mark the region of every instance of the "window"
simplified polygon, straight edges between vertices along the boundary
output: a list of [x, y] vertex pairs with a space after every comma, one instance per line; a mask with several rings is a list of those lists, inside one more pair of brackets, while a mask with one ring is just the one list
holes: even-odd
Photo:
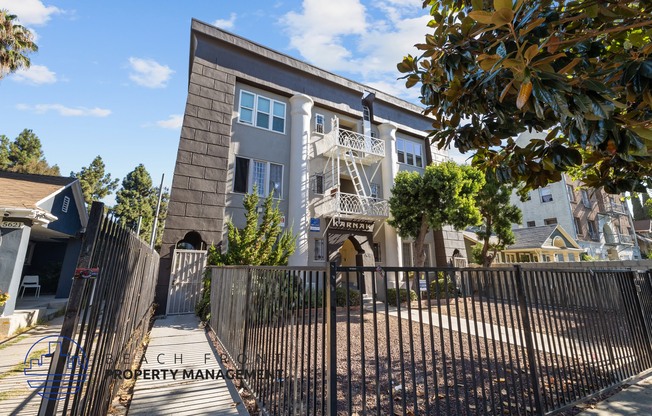
[[598, 238], [597, 229], [594, 221], [589, 221], [587, 222], [589, 235], [592, 240], [597, 240]]
[[564, 262], [564, 255], [562, 253], [558, 253], [554, 256], [556, 257], [556, 261], [559, 262]]
[[544, 187], [546, 188], [541, 188], [540, 191], [541, 202], [544, 203], [553, 201], [553, 199], [551, 191], [549, 187]]
[[370, 111], [369, 107], [365, 106], [363, 106], [363, 119], [366, 121], [370, 121]]
[[578, 236], [582, 234], [582, 232], [581, 221], [579, 217], [574, 217], [574, 224], [576, 233]]
[[322, 174], [317, 174], [313, 175], [313, 192], [317, 194], [323, 194], [324, 192], [324, 175]]
[[397, 148], [398, 162], [403, 163], [421, 168], [423, 165], [423, 156], [422, 147], [420, 143], [416, 143], [411, 141], [401, 139], [397, 139]]
[[255, 186], [259, 195], [265, 197], [270, 194], [275, 198], [282, 198], [283, 169], [282, 165], [269, 162], [249, 159], [248, 158], [236, 157], [235, 165], [234, 182], [233, 191], [239, 193], [252, 193]]
[[70, 197], [66, 196], [64, 196], [61, 210], [63, 213], [67, 213], [69, 208], [70, 201]]
[[573, 185], [567, 184], [567, 192], [569, 199], [570, 202], [575, 202], [575, 197]]
[[286, 104], [263, 96], [258, 95], [242, 90], [240, 96], [240, 106], [239, 121], [244, 124], [247, 124], [261, 128], [281, 133], [285, 133], [285, 118]]
[[591, 208], [592, 205], [590, 199], [588, 191], [589, 190], [583, 189], [581, 191], [581, 196], [583, 205], [587, 208]]
[[373, 243], [373, 251], [375, 262], [382, 262], [381, 249], [380, 244], [378, 243]]
[[546, 218], [548, 219], [544, 219], [544, 224], [547, 225], [553, 225], [557, 224], [557, 218]]
[[536, 225], [536, 221], [527, 221], [527, 227], [535, 227]]
[[575, 260], [575, 254], [573, 253], [568, 253], [568, 261], [570, 262], [574, 262]]
[[314, 242], [314, 260], [317, 261], [324, 261], [325, 259], [324, 239], [319, 238], [321, 239], [315, 239]]
[[322, 114], [315, 114], [315, 132], [318, 133], [324, 133], [325, 118]]
[[370, 186], [370, 197], [374, 199], [374, 200], [378, 200], [380, 197], [380, 185], [375, 183], [371, 183]]

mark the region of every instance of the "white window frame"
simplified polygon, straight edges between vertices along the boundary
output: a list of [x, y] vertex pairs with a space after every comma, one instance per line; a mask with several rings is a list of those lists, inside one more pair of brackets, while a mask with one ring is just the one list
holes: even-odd
[[[242, 156], [236, 156], [236, 158], [245, 159], [249, 160], [249, 164], [248, 168], [246, 189], [247, 187], [247, 193], [253, 193], [255, 173], [255, 168], [256, 164], [263, 165], [264, 169], [263, 175], [263, 189], [258, 189], [258, 195], [262, 197], [268, 197], [270, 190], [270, 183], [271, 165], [280, 166], [281, 170], [281, 175], [279, 195], [274, 197], [274, 199], [283, 199], [284, 166], [279, 163], [244, 157]], [[235, 190], [235, 182], [236, 174], [235, 170], [238, 163], [234, 163], [233, 181], [232, 190], [234, 193], [243, 194]]]
[[[414, 141], [398, 138], [396, 143], [397, 153], [397, 157], [398, 163], [404, 164], [420, 168], [424, 168], [423, 148], [422, 144]], [[400, 160], [401, 152], [403, 155], [403, 161]], [[417, 155], [420, 161], [420, 164], [417, 164]], [[412, 163], [408, 162], [411, 157]]]
[[566, 185], [567, 189], [567, 192], [570, 202], [574, 202], [576, 201], [575, 198], [574, 189], [573, 185], [569, 184]]
[[313, 253], [313, 260], [316, 261], [326, 261], [325, 244], [325, 240], [322, 238], [317, 238], [312, 242], [314, 242]]
[[[325, 191], [326, 187], [325, 186], [325, 175], [320, 173], [317, 173], [313, 175], [313, 186], [312, 190], [314, 194], [323, 195]], [[321, 189], [319, 189], [319, 185], [321, 181]]]
[[314, 128], [316, 133], [324, 134], [325, 132], [325, 116], [321, 114], [317, 113], [315, 115], [315, 124]]
[[381, 189], [379, 184], [375, 183], [370, 183], [370, 197], [374, 199], [374, 201], [378, 201], [376, 200], [380, 199], [380, 191]]
[[[254, 93], [243, 89], [244, 90], [240, 90], [240, 98], [238, 110], [238, 122], [250, 126], [269, 131], [280, 134], [285, 134], [287, 123], [287, 107], [285, 103], [266, 96]], [[253, 108], [243, 107], [242, 102], [242, 97], [244, 94], [253, 95]], [[252, 111], [252, 118], [251, 122], [242, 119], [240, 115], [243, 108]], [[260, 99], [269, 101], [269, 111], [267, 112], [260, 110], [258, 104]], [[258, 120], [259, 114], [266, 114], [268, 118], [267, 126], [258, 126]], [[283, 130], [281, 131], [274, 129], [274, 118], [282, 119], [283, 123]], [[276, 115], [275, 108], [278, 105], [283, 107], [282, 116]]]
[[553, 202], [554, 200], [550, 187], [543, 187], [545, 188], [540, 188], [539, 192], [540, 194], [540, 199], [541, 203], [544, 203]]
[[72, 199], [68, 196], [64, 196], [62, 204], [61, 210], [63, 213], [67, 213], [68, 212], [71, 200]]

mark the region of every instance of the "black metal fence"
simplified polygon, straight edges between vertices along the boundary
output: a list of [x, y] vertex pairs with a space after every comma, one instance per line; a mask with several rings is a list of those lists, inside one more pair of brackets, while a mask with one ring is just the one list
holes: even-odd
[[94, 202], [92, 206], [87, 231], [84, 237], [78, 268], [85, 270], [74, 277], [60, 336], [61, 344], [52, 358], [39, 413], [41, 415], [106, 415], [121, 382], [112, 376], [115, 370], [130, 369], [134, 354], [147, 332], [153, 311], [153, 300], [159, 261], [159, 255], [132, 232], [123, 228], [114, 220], [105, 214], [103, 204]]
[[652, 367], [652, 275], [630, 271], [524, 270], [519, 267], [483, 269], [377, 268], [337, 267], [333, 264], [329, 270], [285, 268], [226, 267], [213, 269], [211, 327], [242, 373], [261, 406], [272, 415], [309, 414], [321, 415], [384, 414], [472, 415], [485, 414], [544, 414], [554, 412], [612, 388]]

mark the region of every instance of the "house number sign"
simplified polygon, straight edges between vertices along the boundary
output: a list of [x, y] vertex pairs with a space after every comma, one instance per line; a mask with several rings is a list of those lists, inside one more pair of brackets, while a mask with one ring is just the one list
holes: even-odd
[[23, 228], [24, 224], [25, 223], [19, 222], [0, 222], [0, 228], [17, 229], [19, 229]]

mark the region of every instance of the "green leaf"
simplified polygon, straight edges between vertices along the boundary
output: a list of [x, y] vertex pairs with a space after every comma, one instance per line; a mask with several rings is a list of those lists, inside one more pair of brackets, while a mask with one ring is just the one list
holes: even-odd
[[514, 12], [510, 9], [506, 8], [502, 8], [493, 13], [491, 17], [491, 21], [496, 27], [500, 27], [505, 25], [511, 23], [514, 17]]
[[483, 7], [483, 0], [472, 0], [472, 7], [474, 11], [482, 11]]
[[505, 8], [512, 10], [513, 6], [512, 0], [494, 0], [494, 8], [495, 10], [499, 10]]
[[470, 12], [469, 15], [472, 19], [480, 23], [485, 24], [491, 24], [492, 22], [492, 13], [491, 13], [484, 11], [475, 11]]
[[529, 62], [530, 61], [538, 54], [539, 50], [539, 46], [535, 44], [533, 45], [532, 45], [525, 51], [524, 55], [525, 59]]

